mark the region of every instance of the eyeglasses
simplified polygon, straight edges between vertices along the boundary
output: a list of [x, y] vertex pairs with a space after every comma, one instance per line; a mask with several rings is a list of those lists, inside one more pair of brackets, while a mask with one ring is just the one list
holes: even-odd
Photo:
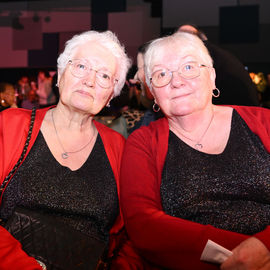
[[174, 72], [177, 72], [179, 76], [180, 76], [185, 79], [193, 79], [199, 76], [200, 74], [200, 68], [203, 67], [209, 67], [203, 64], [198, 64], [198, 63], [194, 61], [190, 61], [181, 65], [178, 70], [174, 71], [172, 71], [166, 68], [163, 68], [158, 70], [153, 73], [151, 78], [150, 79], [151, 83], [156, 87], [161, 87], [165, 86], [171, 82], [173, 75]]
[[91, 70], [96, 72], [96, 80], [99, 85], [103, 88], [109, 88], [119, 81], [117, 79], [113, 79], [113, 75], [108, 71], [96, 70], [90, 67], [89, 63], [86, 60], [82, 59], [76, 59], [74, 60], [69, 60], [68, 62], [71, 66], [71, 71], [72, 75], [78, 78], [83, 78], [89, 75]]

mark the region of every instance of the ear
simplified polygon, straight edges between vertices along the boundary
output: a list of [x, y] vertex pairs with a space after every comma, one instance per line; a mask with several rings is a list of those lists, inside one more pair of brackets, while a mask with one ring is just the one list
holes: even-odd
[[57, 86], [59, 87], [60, 80], [62, 75], [61, 76], [58, 68], [57, 73]]

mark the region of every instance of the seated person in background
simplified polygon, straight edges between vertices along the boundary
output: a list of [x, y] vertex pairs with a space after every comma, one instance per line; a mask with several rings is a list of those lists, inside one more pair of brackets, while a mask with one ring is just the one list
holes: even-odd
[[21, 107], [22, 102], [26, 99], [27, 99], [27, 95], [30, 90], [31, 86], [30, 88], [29, 80], [28, 76], [24, 75], [22, 75], [18, 81], [17, 85], [16, 85], [18, 97], [17, 95], [17, 101], [18, 107]]
[[[145, 260], [145, 269], [217, 270], [240, 269], [270, 269], [270, 184], [269, 166], [270, 162], [270, 110], [258, 107], [230, 106], [218, 106], [212, 104], [212, 96], [215, 89], [215, 71], [211, 57], [203, 42], [194, 34], [179, 32], [170, 36], [154, 40], [149, 46], [145, 55], [145, 65], [146, 81], [153, 94], [156, 103], [166, 116], [135, 131], [128, 137], [123, 154], [120, 179], [120, 187], [121, 193], [120, 202], [128, 235], [136, 248]], [[201, 255], [209, 239], [233, 252], [231, 256], [220, 265], [200, 260]]]
[[50, 78], [48, 72], [44, 70], [40, 70], [38, 73], [38, 79], [37, 77], [38, 86], [37, 93], [39, 97], [39, 101], [40, 107], [46, 107], [50, 105], [55, 104], [56, 100], [56, 97], [52, 89], [52, 78]]
[[141, 92], [140, 97], [140, 102], [144, 107], [146, 109], [151, 109], [154, 103], [153, 100], [154, 99], [145, 81], [144, 68], [144, 60], [143, 58], [148, 45], [149, 45], [149, 43], [145, 43], [138, 48], [137, 61], [137, 71], [134, 77], [134, 79], [131, 79], [130, 82], [134, 84], [139, 83]]
[[[19, 167], [4, 189], [0, 211], [0, 219], [8, 220], [17, 206], [42, 211], [83, 233], [110, 245], [108, 257], [112, 257], [114, 251], [117, 246], [116, 237], [123, 228], [123, 221], [119, 211], [118, 201], [119, 171], [124, 143], [124, 139], [120, 134], [92, 119], [111, 99], [119, 94], [125, 82], [127, 72], [130, 66], [130, 60], [115, 35], [109, 31], [104, 32], [88, 31], [74, 37], [66, 43], [64, 51], [58, 58], [58, 82], [60, 97], [57, 107], [49, 107], [37, 110], [31, 138], [25, 159], [19, 163]], [[2, 183], [19, 158], [27, 136], [31, 115], [30, 111], [22, 109], [5, 110], [0, 113], [0, 179]], [[21, 248], [21, 244], [7, 232], [4, 228], [0, 226], [0, 269], [41, 269], [34, 258], [27, 256]]]
[[[154, 98], [145, 81], [144, 66], [144, 55], [146, 51], [147, 47], [150, 43], [151, 42], [148, 42], [139, 47], [137, 57], [137, 71], [134, 77], [134, 78], [129, 80], [130, 84], [134, 87], [134, 91], [138, 92], [138, 101], [142, 106], [144, 109], [144, 113], [142, 114], [140, 118], [136, 119], [129, 131], [129, 133], [131, 133], [135, 130], [139, 128], [141, 126], [148, 125], [151, 121], [155, 121], [163, 116], [162, 112], [158, 109], [158, 110], [155, 109], [154, 100]], [[140, 90], [137, 89], [139, 88]]]
[[2, 111], [9, 108], [17, 108], [15, 92], [14, 86], [12, 84], [3, 82], [1, 83], [0, 84], [0, 102], [1, 100], [0, 107], [0, 111]]
[[28, 109], [32, 109], [34, 107], [39, 108], [39, 98], [37, 94], [37, 85], [35, 81], [31, 81], [30, 84], [31, 89], [29, 91], [26, 96], [26, 99], [22, 101], [21, 106], [23, 108]]
[[220, 95], [218, 99], [214, 99], [213, 102], [215, 104], [256, 106], [260, 105], [257, 90], [255, 85], [252, 81], [247, 70], [246, 70], [244, 65], [240, 62], [238, 58], [228, 51], [210, 42], [205, 34], [196, 27], [192, 25], [188, 24], [184, 24], [178, 28], [178, 31], [182, 31], [192, 33], [196, 35], [203, 41], [209, 52], [213, 60], [213, 66], [216, 72], [216, 86], [220, 91]]

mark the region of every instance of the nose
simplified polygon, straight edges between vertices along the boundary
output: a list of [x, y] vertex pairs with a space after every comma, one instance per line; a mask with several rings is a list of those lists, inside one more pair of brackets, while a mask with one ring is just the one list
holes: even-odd
[[171, 82], [172, 86], [177, 87], [178, 87], [183, 83], [183, 79], [179, 73], [178, 71], [174, 71], [173, 73], [172, 71], [172, 75]]
[[89, 72], [89, 74], [85, 77], [83, 79], [83, 84], [84, 84], [88, 87], [93, 87], [95, 86], [96, 78], [96, 71], [91, 69]]

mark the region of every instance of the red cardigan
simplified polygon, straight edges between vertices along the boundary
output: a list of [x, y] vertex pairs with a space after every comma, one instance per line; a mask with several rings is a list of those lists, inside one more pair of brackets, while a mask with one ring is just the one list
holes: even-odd
[[[162, 268], [189, 270], [203, 270], [220, 269], [217, 265], [207, 263], [200, 261], [200, 257], [207, 240], [210, 239], [231, 250], [250, 236], [215, 228], [210, 225], [203, 225], [193, 222], [170, 216], [164, 213], [161, 202], [160, 193], [161, 175], [167, 152], [168, 144], [169, 128], [167, 119], [165, 118], [153, 122], [147, 127], [143, 127], [131, 134], [127, 140], [123, 156], [121, 170], [121, 201], [120, 201], [124, 217], [126, 229], [131, 240], [141, 254], [148, 262], [144, 269], [156, 269], [153, 265], [157, 265]], [[259, 136], [267, 151], [270, 152], [270, 110], [262, 108], [233, 106], [245, 121], [253, 132]], [[261, 240], [270, 251], [270, 227], [268, 226], [265, 230], [254, 235]]]
[[[31, 115], [31, 111], [23, 109], [8, 109], [0, 113], [0, 183], [2, 183], [4, 179], [16, 163], [20, 156], [27, 136]], [[34, 259], [28, 256], [22, 251], [20, 243], [9, 234], [4, 228], [0, 226], [0, 269], [19, 269], [24, 270], [41, 269]], [[120, 163], [124, 146], [125, 140], [123, 136], [98, 122], [94, 121], [95, 125], [101, 137], [112, 169], [115, 177], [119, 196], [119, 179]], [[28, 154], [35, 141], [40, 129], [44, 117], [49, 108], [44, 108], [46, 109], [37, 110], [31, 139], [27, 153]], [[111, 235], [110, 242], [110, 254], [111, 254], [118, 240], [117, 234], [123, 229], [123, 222], [122, 215], [121, 212], [115, 224], [110, 231]]]

